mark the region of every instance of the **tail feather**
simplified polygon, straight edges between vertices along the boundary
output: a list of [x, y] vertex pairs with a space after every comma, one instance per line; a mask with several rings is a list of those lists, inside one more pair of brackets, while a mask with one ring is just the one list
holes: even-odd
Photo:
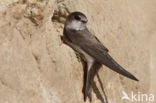
[[102, 63], [114, 71], [120, 74], [129, 78], [133, 80], [139, 81], [136, 77], [127, 71], [116, 62], [108, 53], [106, 56], [105, 54], [106, 57], [104, 61], [103, 59], [104, 62]]

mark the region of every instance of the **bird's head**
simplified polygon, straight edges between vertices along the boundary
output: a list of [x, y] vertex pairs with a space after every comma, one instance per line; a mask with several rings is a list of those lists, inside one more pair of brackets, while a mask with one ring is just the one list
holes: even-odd
[[87, 18], [83, 13], [79, 12], [74, 12], [70, 13], [66, 20], [65, 27], [65, 28], [69, 29], [78, 30], [84, 30], [86, 28], [87, 20], [88, 22]]

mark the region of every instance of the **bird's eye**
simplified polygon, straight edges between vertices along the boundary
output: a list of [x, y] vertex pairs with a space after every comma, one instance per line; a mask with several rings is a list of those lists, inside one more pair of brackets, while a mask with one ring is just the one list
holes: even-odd
[[80, 17], [76, 15], [76, 16], [73, 17], [77, 20], [81, 20], [81, 18]]

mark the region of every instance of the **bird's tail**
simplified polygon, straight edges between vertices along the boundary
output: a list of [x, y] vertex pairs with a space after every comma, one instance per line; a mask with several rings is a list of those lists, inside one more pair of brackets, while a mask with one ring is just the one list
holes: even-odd
[[137, 78], [127, 71], [116, 62], [109, 54], [107, 54], [105, 55], [106, 59], [105, 57], [105, 61], [106, 62], [102, 63], [114, 71], [122, 75], [134, 80], [139, 81]]

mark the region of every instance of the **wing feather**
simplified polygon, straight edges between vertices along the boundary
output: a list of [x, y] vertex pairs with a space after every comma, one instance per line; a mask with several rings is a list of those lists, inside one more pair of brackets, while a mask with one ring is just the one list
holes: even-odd
[[138, 81], [138, 79], [130, 73], [127, 71], [116, 62], [108, 53], [108, 49], [103, 45], [102, 44], [99, 40], [86, 29], [87, 30], [79, 31], [73, 30], [65, 31], [64, 34], [71, 42], [77, 45], [86, 52], [93, 57], [100, 63], [105, 65], [114, 71], [125, 76], [134, 80]]

